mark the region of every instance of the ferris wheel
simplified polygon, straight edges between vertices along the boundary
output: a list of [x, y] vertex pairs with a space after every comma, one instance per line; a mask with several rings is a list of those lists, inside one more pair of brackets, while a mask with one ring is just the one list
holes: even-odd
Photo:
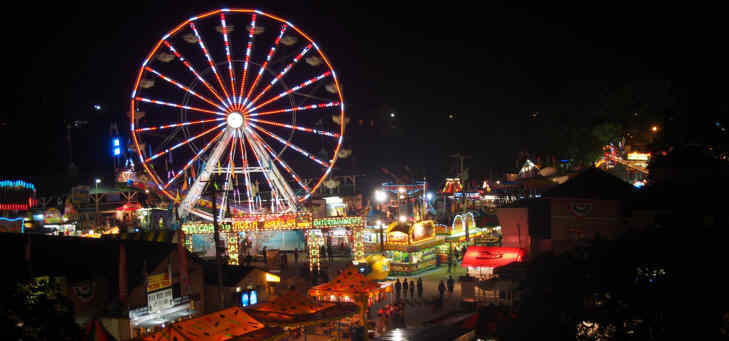
[[[164, 35], [149, 53], [139, 69], [131, 95], [131, 136], [142, 166], [161, 193], [178, 203], [180, 216], [192, 214], [211, 221], [216, 214], [221, 221], [232, 221], [258, 215], [291, 213], [318, 188], [332, 170], [342, 143], [345, 123], [343, 99], [338, 80], [330, 61], [316, 43], [305, 33], [285, 19], [253, 9], [220, 9], [189, 18]], [[210, 185], [219, 191], [214, 212]]]

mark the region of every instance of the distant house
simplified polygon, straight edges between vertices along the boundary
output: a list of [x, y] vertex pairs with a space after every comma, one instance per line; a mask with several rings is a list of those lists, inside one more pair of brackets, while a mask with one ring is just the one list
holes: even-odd
[[612, 239], [624, 232], [628, 225], [626, 219], [629, 214], [630, 205], [636, 194], [634, 187], [618, 178], [594, 167], [584, 171], [567, 181], [544, 192], [541, 198], [520, 201], [506, 207], [495, 209], [502, 229], [503, 238], [502, 242], [503, 246], [524, 248], [536, 253], [543, 252], [561, 253], [575, 247], [583, 241], [594, 239], [598, 234], [603, 237]]

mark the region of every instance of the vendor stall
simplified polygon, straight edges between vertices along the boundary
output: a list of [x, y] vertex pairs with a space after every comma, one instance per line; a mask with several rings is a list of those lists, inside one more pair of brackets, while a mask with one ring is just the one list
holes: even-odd
[[263, 302], [251, 307], [246, 310], [252, 317], [268, 326], [275, 326], [284, 328], [288, 335], [294, 337], [302, 334], [329, 335], [333, 330], [342, 331], [340, 322], [349, 320], [359, 312], [359, 307], [352, 303], [336, 304], [317, 301], [313, 298], [293, 290], [290, 290], [282, 293], [270, 302]]
[[493, 275], [493, 269], [500, 267], [516, 262], [522, 261], [524, 254], [524, 250], [519, 248], [507, 247], [475, 246], [470, 246], [467, 250], [461, 263], [462, 266], [467, 267], [469, 276], [484, 280], [490, 279]]
[[390, 275], [404, 275], [408, 276], [435, 268], [438, 264], [437, 255], [438, 246], [442, 244], [443, 240], [436, 238], [436, 228], [433, 221], [428, 220], [415, 223], [411, 225], [407, 222], [396, 222], [391, 224], [388, 228], [386, 234], [387, 235], [385, 244], [386, 256], [391, 259], [390, 270]]
[[386, 294], [393, 292], [390, 283], [379, 283], [368, 279], [354, 267], [348, 267], [338, 276], [329, 282], [315, 286], [308, 290], [308, 295], [316, 298], [320, 301], [327, 302], [356, 302], [358, 296], [363, 295], [367, 298], [368, 305], [372, 305], [377, 301], [384, 299]]

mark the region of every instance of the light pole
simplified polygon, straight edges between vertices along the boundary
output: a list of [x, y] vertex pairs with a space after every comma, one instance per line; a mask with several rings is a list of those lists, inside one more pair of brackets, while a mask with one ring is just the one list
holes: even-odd
[[[384, 250], [384, 226], [378, 219], [379, 236], [380, 238], [381, 252], [384, 256], [385, 251]], [[380, 190], [376, 190], [375, 193], [375, 201], [381, 204], [387, 199], [387, 195], [384, 191]]]
[[98, 230], [99, 222], [99, 202], [100, 200], [98, 190], [98, 186], [100, 182], [101, 184], [101, 179], [97, 178], [95, 180], [96, 197], [95, 201], [96, 219], [96, 227]]

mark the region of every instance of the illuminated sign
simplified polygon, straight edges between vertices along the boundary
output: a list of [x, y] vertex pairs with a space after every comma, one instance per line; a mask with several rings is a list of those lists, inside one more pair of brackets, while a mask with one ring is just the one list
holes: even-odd
[[148, 279], [147, 291], [150, 292], [166, 288], [171, 286], [172, 282], [168, 272], [158, 274], [150, 275], [149, 274]]
[[364, 218], [360, 216], [354, 216], [350, 217], [332, 217], [313, 219], [313, 227], [317, 228], [336, 227], [345, 227], [364, 226]]
[[650, 153], [631, 152], [630, 154], [629, 152], [627, 159], [631, 161], [647, 161], [650, 159], [651, 155]]
[[267, 274], [266, 272], [265, 277], [266, 282], [276, 282], [276, 283], [280, 282], [280, 277], [276, 275], [268, 273]]

